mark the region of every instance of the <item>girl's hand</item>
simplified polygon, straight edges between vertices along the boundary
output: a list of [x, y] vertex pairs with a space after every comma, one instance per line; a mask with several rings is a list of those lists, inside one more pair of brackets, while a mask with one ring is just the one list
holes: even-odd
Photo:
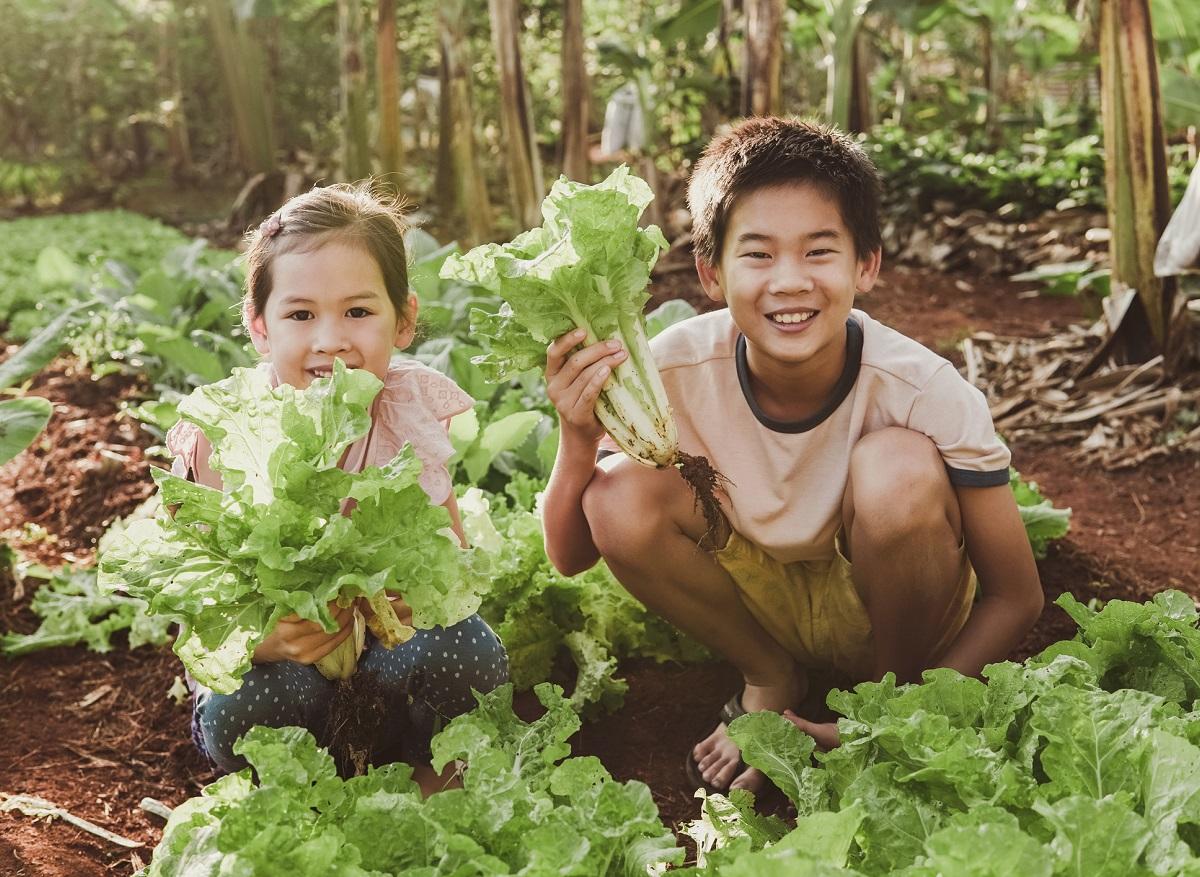
[[264, 663], [288, 660], [303, 664], [313, 664], [325, 657], [354, 631], [353, 619], [354, 605], [342, 609], [333, 602], [328, 606], [339, 626], [339, 630], [331, 634], [324, 631], [319, 624], [301, 618], [297, 615], [290, 614], [281, 618], [275, 628], [258, 647], [254, 652], [253, 662]]
[[614, 368], [626, 358], [627, 354], [616, 340], [596, 343], [571, 353], [587, 336], [583, 330], [577, 329], [555, 340], [547, 349], [546, 379], [548, 396], [558, 412], [562, 431], [596, 444], [604, 436], [604, 429], [595, 415], [595, 404], [599, 394]]

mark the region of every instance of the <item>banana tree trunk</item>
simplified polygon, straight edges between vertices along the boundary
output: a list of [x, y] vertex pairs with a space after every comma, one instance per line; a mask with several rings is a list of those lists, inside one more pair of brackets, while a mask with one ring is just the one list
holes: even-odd
[[239, 160], [246, 173], [270, 173], [275, 167], [275, 140], [272, 109], [264, 71], [265, 65], [261, 50], [255, 43], [244, 21], [235, 18], [229, 0], [204, 0], [233, 119]]
[[492, 34], [500, 75], [502, 122], [506, 145], [507, 164], [515, 217], [522, 228], [531, 228], [540, 224], [540, 205], [544, 195], [540, 157], [537, 150], [531, 114], [528, 86], [524, 73], [519, 44], [519, 21], [517, 0], [489, 0]]
[[777, 115], [781, 109], [780, 68], [781, 70], [783, 0], [746, 0], [746, 34], [742, 86], [742, 115]]
[[379, 127], [377, 151], [381, 172], [390, 188], [397, 188], [404, 161], [399, 111], [400, 95], [399, 69], [396, 36], [396, 0], [379, 0], [377, 11], [378, 17], [376, 25], [376, 67]]
[[1113, 351], [1124, 360], [1142, 360], [1164, 352], [1170, 362], [1175, 339], [1169, 337], [1175, 285], [1155, 276], [1153, 265], [1156, 244], [1169, 218], [1170, 208], [1160, 92], [1154, 41], [1148, 0], [1100, 0], [1100, 45], [1102, 111], [1106, 157], [1106, 189], [1114, 295], [1120, 290], [1136, 291], [1136, 297], [1113, 328]]
[[583, 21], [583, 0], [565, 0], [563, 11], [563, 32], [561, 52], [563, 83], [562, 154], [562, 171], [569, 179], [585, 182], [589, 182], [588, 127], [590, 107], [588, 83], [584, 54]]
[[163, 103], [163, 119], [167, 140], [167, 145], [172, 177], [178, 182], [187, 177], [192, 171], [192, 158], [182, 91], [176, 10], [169, 7], [160, 23], [159, 62], [159, 71], [169, 96]]
[[358, 180], [368, 177], [371, 172], [371, 156], [368, 121], [367, 90], [367, 78], [363, 55], [363, 0], [337, 0], [340, 67], [340, 109], [342, 120], [342, 143], [341, 156], [343, 177], [348, 180]]
[[491, 207], [475, 141], [467, 41], [465, 29], [465, 5], [462, 0], [441, 0], [438, 7], [439, 35], [446, 80], [444, 104], [449, 163], [453, 180], [455, 207], [466, 224], [472, 246], [490, 238], [492, 229]]
[[855, 43], [862, 16], [856, 13], [857, 0], [828, 0], [831, 4], [831, 51], [833, 62], [828, 69], [826, 109], [826, 115], [830, 123], [843, 130], [849, 130], [851, 122], [851, 108], [853, 96], [855, 73]]

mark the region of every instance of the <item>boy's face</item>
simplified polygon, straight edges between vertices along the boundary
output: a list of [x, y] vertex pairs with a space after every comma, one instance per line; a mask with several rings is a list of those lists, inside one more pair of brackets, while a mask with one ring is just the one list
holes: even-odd
[[695, 265], [708, 297], [728, 305], [734, 322], [746, 337], [751, 362], [781, 366], [832, 364], [824, 360], [844, 356], [845, 323], [857, 292], [865, 292], [873, 286], [880, 266], [879, 251], [860, 261], [836, 200], [810, 184], [789, 184], [756, 190], [738, 198], [728, 219], [718, 267], [698, 259]]
[[282, 382], [303, 390], [316, 378], [331, 375], [334, 358], [340, 358], [349, 368], [365, 368], [381, 379], [385, 378], [393, 348], [407, 346], [413, 335], [412, 320], [399, 321], [378, 265], [365, 249], [336, 239], [308, 251], [280, 254], [271, 265], [273, 286], [262, 313], [251, 324], [261, 337], [259, 348], [272, 362]]

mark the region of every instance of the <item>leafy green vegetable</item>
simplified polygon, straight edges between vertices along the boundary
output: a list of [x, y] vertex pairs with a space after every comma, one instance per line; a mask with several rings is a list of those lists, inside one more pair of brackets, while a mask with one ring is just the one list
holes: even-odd
[[618, 338], [629, 355], [616, 369], [597, 401], [597, 417], [620, 447], [636, 460], [657, 467], [676, 464], [679, 454], [674, 424], [664, 389], [649, 348], [643, 315], [650, 270], [667, 243], [658, 227], [638, 228], [638, 218], [654, 196], [648, 185], [621, 166], [599, 185], [590, 186], [559, 179], [542, 205], [544, 224], [503, 245], [487, 244], [446, 260], [440, 275], [478, 285], [502, 297], [507, 304], [497, 313], [472, 310], [472, 333], [483, 339], [490, 352], [475, 359], [488, 379], [495, 382], [544, 365], [548, 343], [577, 327], [587, 330], [583, 344]]
[[149, 876], [249, 874], [341, 875], [345, 877], [505, 875], [603, 877], [645, 877], [649, 863], [681, 862], [684, 854], [660, 820], [648, 788], [640, 782], [616, 783], [595, 758], [569, 758], [568, 740], [580, 722], [556, 686], [538, 685], [537, 695], [547, 712], [529, 724], [513, 714], [510, 684], [478, 697], [478, 709], [455, 719], [432, 741], [435, 767], [464, 760], [463, 788], [441, 792], [423, 801], [406, 764], [394, 764], [346, 781], [338, 780], [332, 760], [299, 728], [253, 728], [235, 747], [250, 763], [259, 781], [253, 783], [250, 769], [222, 778], [173, 812], [150, 864]]
[[34, 595], [30, 609], [43, 620], [37, 631], [27, 635], [9, 633], [0, 636], [0, 652], [10, 658], [58, 646], [83, 645], [95, 652], [107, 652], [112, 648], [111, 639], [116, 632], [127, 631], [130, 649], [145, 644], [162, 645], [169, 641], [168, 619], [148, 615], [145, 601], [133, 597], [103, 593], [97, 588], [95, 570], [64, 567], [51, 575], [50, 579]]
[[896, 686], [893, 677], [830, 694], [829, 705], [839, 712], [840, 747], [814, 756], [811, 743], [779, 716], [756, 714], [738, 719], [730, 726], [747, 762], [763, 770], [791, 798], [802, 815], [795, 829], [777, 841], [760, 828], [743, 800], [709, 796], [703, 819], [689, 830], [708, 844], [699, 874], [769, 873], [776, 862], [818, 860], [833, 873], [892, 874], [926, 877], [942, 874], [987, 875], [1195, 874], [1200, 869], [1200, 714], [1195, 710], [1200, 680], [1200, 618], [1190, 596], [1167, 591], [1144, 605], [1113, 600], [1100, 611], [1089, 610], [1066, 594], [1059, 602], [1081, 626], [1075, 640], [1054, 645], [1020, 665], [1005, 661], [985, 668], [988, 685], [946, 669], [926, 671], [924, 684]]
[[[461, 550], [450, 533], [446, 509], [432, 505], [419, 484], [420, 464], [409, 446], [386, 465], [351, 475], [336, 466], [344, 449], [370, 429], [369, 408], [382, 383], [366, 370], [349, 370], [338, 361], [331, 379], [319, 380], [302, 392], [284, 384], [272, 390], [264, 371], [239, 369], [227, 380], [197, 390], [180, 405], [181, 416], [202, 429], [214, 447], [210, 464], [223, 478], [222, 492], [156, 470], [154, 474], [165, 507], [179, 506], [175, 515], [131, 522], [112, 542], [100, 558], [100, 587], [110, 591], [122, 589], [147, 601], [151, 612], [181, 623], [174, 649], [198, 681], [223, 694], [237, 689], [254, 650], [284, 614], [294, 613], [332, 632], [338, 628], [327, 604], [336, 599], [346, 606], [355, 597], [366, 597], [388, 630], [373, 629], [389, 645], [411, 636], [388, 605], [385, 591], [402, 593], [413, 612], [415, 626], [451, 626], [474, 612], [487, 585], [486, 558], [473, 550]], [[356, 502], [349, 516], [341, 513], [348, 499]]]
[[1036, 483], [1023, 481], [1016, 470], [1010, 466], [1010, 486], [1016, 499], [1021, 517], [1035, 557], [1041, 559], [1045, 557], [1049, 541], [1064, 537], [1069, 530], [1071, 510], [1055, 508], [1050, 500], [1045, 498], [1039, 491]]

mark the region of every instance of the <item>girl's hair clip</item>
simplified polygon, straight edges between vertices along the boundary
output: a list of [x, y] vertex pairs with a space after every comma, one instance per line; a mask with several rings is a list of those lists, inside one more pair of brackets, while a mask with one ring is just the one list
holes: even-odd
[[279, 211], [274, 213], [263, 222], [261, 228], [261, 233], [264, 238], [273, 238], [282, 231], [283, 224], [281, 216]]

